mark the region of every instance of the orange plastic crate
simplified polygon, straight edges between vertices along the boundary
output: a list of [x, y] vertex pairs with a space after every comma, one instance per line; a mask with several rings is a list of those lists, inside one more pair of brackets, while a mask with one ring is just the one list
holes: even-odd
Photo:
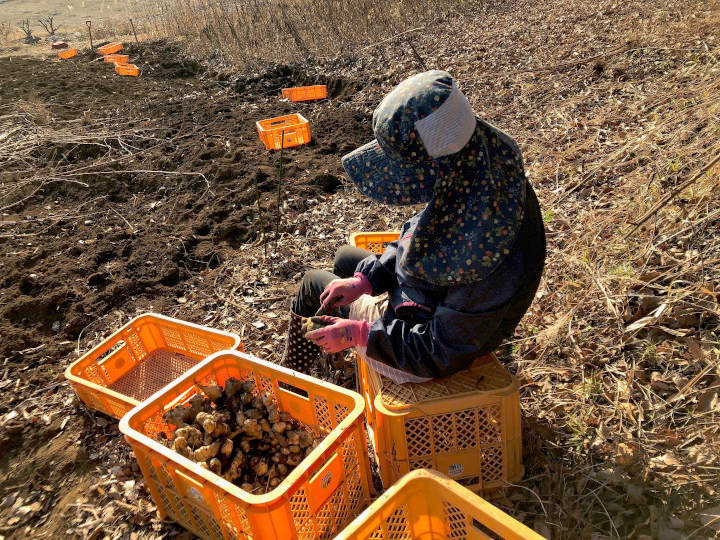
[[116, 63], [125, 64], [129, 63], [129, 55], [119, 54], [110, 54], [104, 56], [104, 62], [111, 63]]
[[[363, 417], [364, 405], [362, 397], [356, 393], [245, 354], [232, 351], [223, 351], [213, 355], [135, 408], [120, 421], [120, 429], [132, 447], [161, 517], [170, 517], [201, 538], [265, 539], [332, 538], [365, 507], [370, 491], [370, 477]], [[286, 411], [318, 437], [325, 438], [274, 490], [262, 495], [253, 495], [181, 456], [154, 439], [162, 431], [171, 439], [175, 428], [163, 421], [163, 413], [171, 407], [188, 402], [191, 397], [200, 393], [197, 384], [216, 384], [223, 386], [229, 377], [254, 382], [256, 393], [272, 396], [280, 410]]]
[[325, 99], [327, 96], [327, 89], [326, 85], [315, 85], [311, 86], [295, 87], [282, 89], [282, 97], [294, 102]]
[[64, 375], [71, 383], [80, 398], [88, 407], [119, 419], [127, 412], [161, 388], [213, 353], [221, 350], [243, 348], [238, 335], [155, 314], [149, 313], [135, 318], [68, 367]]
[[76, 48], [72, 48], [74, 49], [69, 49], [62, 51], [58, 53], [58, 57], [61, 59], [68, 59], [78, 55], [78, 51]]
[[116, 73], [122, 76], [131, 76], [138, 77], [139, 73], [139, 69], [134, 64], [120, 63], [114, 63]]
[[[518, 480], [523, 476], [520, 414], [519, 383], [499, 362], [493, 354], [479, 359], [469, 368], [449, 377], [418, 384], [410, 383], [398, 384], [372, 370], [362, 358], [358, 358], [359, 386], [366, 400], [367, 420], [372, 442], [377, 456], [380, 474], [384, 487], [389, 486], [411, 470], [429, 468], [447, 474], [473, 491], [490, 490]], [[371, 232], [351, 234], [350, 243], [379, 254], [383, 252], [388, 243], [397, 239], [398, 232]]]
[[268, 150], [280, 150], [284, 139], [284, 148], [288, 148], [298, 146], [307, 143], [311, 140], [309, 125], [308, 121], [300, 114], [292, 114], [264, 120], [256, 122], [256, 125], [260, 139]]
[[377, 254], [382, 254], [385, 250], [388, 244], [397, 240], [400, 233], [399, 231], [383, 231], [379, 232], [356, 232], [351, 234], [349, 238], [349, 243], [359, 248], [367, 250]]
[[120, 42], [114, 42], [97, 48], [98, 53], [102, 55], [107, 55], [118, 52], [123, 49], [123, 44]]
[[506, 540], [542, 540], [543, 537], [483, 499], [442, 474], [428, 470], [418, 470], [407, 474], [376, 500], [339, 535], [335, 540], [406, 539], [439, 540], [451, 539], [486, 540], [493, 538], [502, 538]]

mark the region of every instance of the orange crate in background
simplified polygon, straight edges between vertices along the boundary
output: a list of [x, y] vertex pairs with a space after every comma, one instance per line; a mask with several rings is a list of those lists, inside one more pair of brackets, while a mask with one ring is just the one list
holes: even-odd
[[[429, 468], [447, 474], [473, 491], [493, 489], [518, 480], [523, 476], [521, 442], [519, 383], [492, 354], [478, 360], [468, 368], [449, 377], [418, 384], [411, 383], [399, 384], [376, 373], [359, 357], [358, 362], [359, 387], [366, 400], [367, 421], [383, 484], [386, 488], [411, 470]], [[388, 243], [397, 239], [399, 233], [387, 232], [352, 233], [350, 243], [379, 254], [383, 252]]]
[[129, 55], [119, 54], [110, 54], [104, 56], [104, 62], [111, 63], [118, 63], [125, 64], [129, 62]]
[[335, 540], [409, 539], [443, 540], [447, 539], [486, 540], [490, 538], [501, 538], [507, 540], [543, 540], [543, 537], [483, 499], [440, 473], [427, 470], [419, 470], [407, 474], [376, 500], [339, 535]]
[[292, 114], [284, 116], [258, 121], [256, 125], [260, 139], [268, 150], [280, 150], [283, 145], [285, 149], [308, 143], [311, 139], [310, 131], [308, 122], [301, 114]]
[[71, 49], [67, 49], [57, 54], [60, 59], [68, 59], [78, 55], [78, 50], [75, 48]]
[[114, 42], [97, 48], [98, 53], [102, 55], [107, 55], [118, 52], [123, 49], [123, 44], [120, 42]]
[[388, 244], [397, 240], [400, 233], [399, 231], [383, 231], [379, 232], [358, 232], [350, 234], [349, 244], [359, 248], [367, 250], [377, 254], [382, 254]]
[[312, 86], [308, 86], [288, 88], [282, 89], [282, 97], [294, 102], [325, 99], [327, 96], [327, 89], [326, 85], [316, 85]]
[[[356, 393], [245, 354], [232, 351], [223, 351], [213, 355], [135, 408], [120, 421], [120, 429], [132, 447], [161, 517], [170, 517], [199, 537], [215, 539], [230, 538], [261, 540], [332, 538], [364, 508], [370, 493], [370, 476], [364, 425], [364, 405], [362, 397]], [[224, 387], [230, 377], [254, 383], [256, 394], [271, 396], [281, 411], [286, 411], [322, 441], [276, 488], [263, 495], [253, 495], [181, 456], [154, 439], [161, 431], [172, 440], [175, 427], [164, 422], [163, 413], [174, 406], [187, 403], [194, 395], [201, 393], [196, 384], [216, 384]]]
[[149, 313], [135, 318], [96, 347], [82, 356], [65, 370], [65, 376], [72, 384], [79, 397], [88, 407], [119, 419], [127, 412], [161, 388], [213, 353], [221, 350], [243, 348], [238, 335], [155, 314]]
[[122, 76], [131, 76], [138, 77], [139, 73], [139, 69], [134, 64], [120, 63], [114, 63], [116, 73]]

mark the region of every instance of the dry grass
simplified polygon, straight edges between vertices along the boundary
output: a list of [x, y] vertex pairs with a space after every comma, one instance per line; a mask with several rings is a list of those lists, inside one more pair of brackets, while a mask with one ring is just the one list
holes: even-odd
[[195, 52], [227, 61], [255, 65], [281, 61], [288, 62], [308, 58], [324, 58], [341, 53], [349, 52], [360, 44], [372, 43], [392, 35], [444, 18], [463, 7], [464, 0], [405, 0], [389, 3], [382, 0], [365, 0], [361, 2], [349, 0], [301, 0], [270, 2], [255, 0], [247, 2], [233, 2], [226, 0], [157, 0], [153, 3], [137, 4], [136, 8], [142, 15], [143, 25], [156, 37], [176, 36], [188, 41]]

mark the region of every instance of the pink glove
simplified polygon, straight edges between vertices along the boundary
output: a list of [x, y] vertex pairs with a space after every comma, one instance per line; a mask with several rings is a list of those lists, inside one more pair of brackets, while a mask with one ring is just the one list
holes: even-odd
[[366, 276], [358, 272], [353, 277], [344, 279], [335, 279], [328, 284], [320, 296], [321, 305], [320, 312], [327, 312], [337, 307], [348, 305], [364, 294], [372, 294], [372, 287]]
[[329, 324], [329, 326], [305, 334], [305, 338], [312, 341], [330, 353], [336, 353], [351, 347], [360, 345], [366, 348], [369, 331], [369, 325], [367, 321], [351, 320], [328, 316], [321, 316], [320, 319]]

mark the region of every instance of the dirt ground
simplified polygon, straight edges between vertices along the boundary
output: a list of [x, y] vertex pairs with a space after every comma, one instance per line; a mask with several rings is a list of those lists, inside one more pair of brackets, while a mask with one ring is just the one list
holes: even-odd
[[[21, 533], [24, 522], [32, 522], [34, 535], [53, 537], [71, 530], [79, 495], [103, 479], [97, 472], [111, 466], [124, 482], [143, 484], [119, 436], [116, 422], [79, 407], [63, 379], [63, 368], [100, 333], [105, 334], [130, 315], [150, 310], [171, 315], [186, 307], [183, 318], [206, 323], [212, 311], [193, 311], [193, 292], [201, 281], [219, 278], [228, 259], [241, 256], [237, 248], [253, 243], [264, 229], [274, 237], [279, 155], [267, 152], [258, 140], [254, 121], [298, 110], [311, 121], [313, 140], [309, 145], [284, 151], [281, 234], [290, 231], [303, 238], [296, 219], [342, 188], [340, 156], [368, 139], [370, 118], [342, 105], [346, 85], [336, 80], [328, 81], [333, 101], [293, 105], [278, 101], [279, 89], [299, 79], [286, 69], [259, 79], [226, 81], [206, 76], [193, 62], [178, 62], [174, 48], [158, 44], [126, 49], [143, 72], [139, 78], [122, 78], [88, 52], [73, 60], [0, 58], [0, 115], [22, 118], [21, 129], [36, 130], [37, 136], [19, 159], [9, 160], [4, 171], [0, 275], [0, 356], [5, 359], [0, 369], [0, 416], [20, 406], [24, 414], [3, 426], [0, 437], [0, 498], [13, 494], [0, 507], [0, 534]], [[277, 257], [273, 296], [287, 296], [300, 277], [305, 261]], [[238, 323], [222, 325], [243, 334], [248, 349], [263, 339], [263, 330], [251, 327], [252, 337]], [[235, 284], [259, 290], [267, 287], [267, 278], [257, 275]], [[32, 507], [18, 522], [9, 518], [19, 506]], [[63, 405], [50, 415], [44, 413], [49, 402]], [[18, 189], [9, 187], [19, 177], [27, 179]], [[317, 254], [331, 261], [331, 247]], [[15, 142], [12, 134], [5, 141], [5, 151]], [[138, 519], [152, 520], [146, 507]], [[279, 301], [278, 322], [286, 316]], [[27, 178], [30, 165], [40, 168]], [[263, 216], [258, 216], [258, 193]]]
[[132, 16], [132, 9], [127, 2], [120, 2], [116, 0], [2, 0], [0, 4], [0, 22], [8, 22], [18, 26], [21, 21], [27, 19], [38, 37], [42, 37], [47, 34], [37, 20], [51, 16], [54, 17], [54, 25], [59, 28], [59, 34], [72, 36], [75, 32], [85, 33], [85, 21], [93, 20], [95, 24], [106, 24], [113, 20], [122, 19], [126, 20]]

